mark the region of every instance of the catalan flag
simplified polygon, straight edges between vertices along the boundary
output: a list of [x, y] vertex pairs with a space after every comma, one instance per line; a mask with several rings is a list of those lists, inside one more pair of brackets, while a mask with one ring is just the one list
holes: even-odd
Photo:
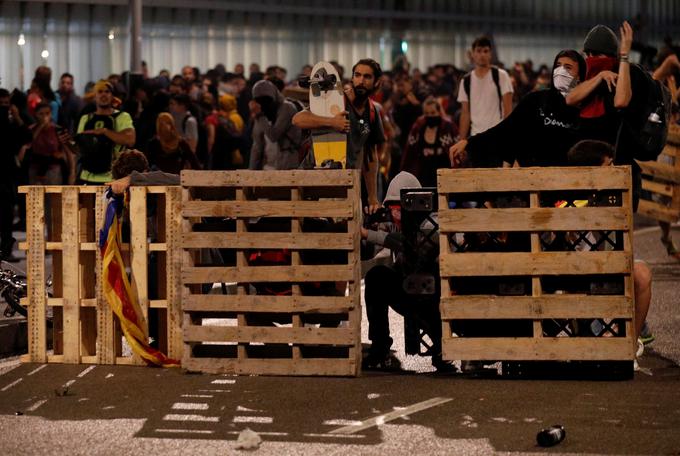
[[120, 220], [125, 202], [123, 196], [114, 194], [109, 188], [106, 193], [107, 205], [104, 226], [100, 232], [99, 245], [103, 260], [103, 288], [105, 297], [115, 315], [119, 318], [120, 324], [124, 335], [133, 352], [139, 356], [149, 364], [165, 367], [175, 367], [180, 365], [179, 361], [171, 359], [164, 354], [150, 346], [148, 342], [148, 326], [128, 278], [120, 251], [121, 239], [121, 224]]

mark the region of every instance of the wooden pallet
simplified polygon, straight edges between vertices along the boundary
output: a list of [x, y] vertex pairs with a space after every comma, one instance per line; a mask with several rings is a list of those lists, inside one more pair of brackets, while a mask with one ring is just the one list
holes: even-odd
[[[360, 373], [361, 350], [360, 257], [359, 252], [360, 194], [359, 173], [353, 170], [297, 170], [293, 171], [182, 171], [182, 214], [185, 218], [182, 241], [185, 251], [182, 270], [185, 350], [182, 365], [188, 370], [215, 373], [282, 375], [317, 375], [356, 376]], [[291, 254], [286, 264], [267, 264], [249, 259], [256, 252], [279, 251], [286, 248]], [[212, 294], [207, 291], [215, 283], [230, 283], [224, 290], [236, 292]], [[323, 232], [329, 227], [314, 221], [321, 217], [334, 220], [336, 232]], [[210, 253], [214, 257], [219, 251], [220, 261], [205, 261]]]
[[673, 223], [680, 220], [680, 126], [672, 125], [670, 127], [667, 145], [659, 156], [657, 161], [645, 162], [637, 161], [643, 173], [642, 189], [650, 193], [643, 193], [638, 209], [638, 213], [663, 222]]
[[[19, 189], [27, 197], [27, 241], [19, 246], [27, 251], [28, 295], [22, 302], [28, 309], [29, 352], [21, 359], [26, 362], [36, 362], [112, 364], [145, 364], [138, 356], [124, 355], [121, 328], [102, 293], [102, 260], [97, 242], [104, 219], [105, 207], [104, 186], [26, 186]], [[130, 192], [129, 221], [130, 241], [122, 246], [124, 260], [130, 264], [132, 283], [144, 313], [157, 328], [158, 347], [172, 358], [180, 359], [182, 348], [180, 290], [179, 279], [181, 260], [179, 247], [181, 219], [180, 213], [181, 187], [131, 187]], [[152, 255], [158, 259], [154, 290], [149, 291], [149, 262]], [[48, 290], [46, 283], [49, 277], [45, 261], [48, 254], [52, 260], [52, 285]], [[147, 203], [154, 202], [156, 214], [148, 224]], [[52, 341], [47, 339], [47, 324], [53, 324]], [[153, 231], [158, 242], [147, 241]], [[48, 353], [48, 345], [52, 345], [53, 353]]]
[[[632, 205], [630, 167], [535, 168], [438, 170], [440, 239], [441, 311], [443, 326], [443, 353], [445, 359], [513, 361], [564, 360], [632, 360], [635, 352], [632, 235]], [[573, 239], [575, 232], [606, 231], [608, 236], [599, 237], [607, 248], [579, 251], [565, 251], [555, 239]], [[606, 191], [619, 202], [613, 207], [555, 207], [555, 199], [580, 200]], [[584, 283], [606, 279], [619, 284], [621, 289], [597, 296], [582, 288]], [[603, 332], [611, 337], [581, 337], [593, 319], [601, 319], [612, 328]], [[484, 201], [495, 202], [495, 208], [480, 208]], [[462, 208], [473, 205], [465, 201], [478, 201], [478, 208]]]

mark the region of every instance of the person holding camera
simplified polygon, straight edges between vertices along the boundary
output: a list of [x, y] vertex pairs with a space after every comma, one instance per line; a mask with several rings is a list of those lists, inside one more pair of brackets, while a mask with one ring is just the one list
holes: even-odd
[[112, 180], [111, 165], [125, 147], [134, 147], [136, 136], [131, 116], [127, 113], [113, 109], [113, 85], [108, 80], [100, 80], [94, 86], [96, 109], [94, 113], [83, 115], [80, 120], [75, 139], [80, 156], [80, 171], [78, 175], [78, 181], [83, 184], [102, 185]]
[[29, 127], [31, 131], [32, 141], [23, 148], [19, 155], [20, 162], [27, 147], [29, 150], [28, 159], [28, 176], [30, 185], [63, 185], [65, 180], [70, 184], [75, 183], [75, 171], [73, 154], [68, 144], [60, 142], [59, 135], [64, 132], [64, 128], [55, 124], [52, 119], [52, 108], [49, 103], [41, 102], [35, 107], [35, 115], [37, 122]]
[[[401, 363], [390, 350], [393, 341], [390, 337], [388, 311], [389, 307], [406, 318], [416, 319], [432, 341], [432, 345], [429, 352], [432, 356], [432, 364], [438, 372], [456, 372], [453, 364], [442, 359], [441, 347], [442, 327], [439, 309], [439, 295], [436, 291], [426, 299], [419, 299], [407, 293], [404, 288], [404, 283], [407, 273], [413, 270], [415, 265], [409, 263], [416, 256], [419, 263], [429, 261], [436, 271], [438, 247], [429, 251], [407, 252], [409, 246], [402, 232], [402, 217], [401, 190], [407, 188], [422, 188], [417, 178], [408, 172], [402, 171], [390, 182], [383, 204], [383, 209], [367, 220], [379, 218], [383, 221], [374, 229], [361, 227], [362, 238], [373, 244], [390, 250], [392, 263], [376, 265], [368, 271], [365, 277], [365, 299], [371, 345], [368, 352], [361, 365], [365, 370], [401, 371]], [[421, 232], [437, 229], [427, 218], [420, 227]], [[438, 274], [435, 270], [435, 281]]]

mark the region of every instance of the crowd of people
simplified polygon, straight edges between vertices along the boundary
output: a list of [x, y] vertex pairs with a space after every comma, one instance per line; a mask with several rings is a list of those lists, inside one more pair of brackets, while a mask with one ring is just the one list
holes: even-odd
[[[230, 72], [221, 64], [204, 72], [187, 64], [177, 76], [164, 69], [154, 77], [126, 73], [87, 83], [83, 97], [76, 95], [73, 75], [65, 73], [59, 77], [57, 91], [53, 90], [51, 68], [39, 66], [28, 91], [0, 89], [0, 133], [3, 138], [0, 187], [2, 260], [15, 261], [13, 230], [24, 229], [23, 209], [15, 210], [17, 185], [105, 184], [113, 181], [112, 165], [125, 149], [135, 149], [145, 155], [148, 170], [177, 175], [182, 169], [224, 170], [246, 168], [258, 170], [291, 169], [315, 165], [309, 131], [323, 127], [347, 134], [347, 167], [362, 169], [364, 206], [372, 213], [382, 205], [396, 202], [388, 196], [396, 176], [429, 188], [436, 185], [436, 169], [449, 167], [562, 166], [569, 164], [569, 151], [582, 140], [600, 140], [615, 149], [609, 161], [633, 166], [635, 202], [640, 196], [640, 171], [634, 159], [651, 160], [657, 156], [639, 146], [638, 134], [647, 119], [640, 118], [650, 97], [649, 80], [661, 81], [669, 90], [673, 101], [672, 122], [678, 123], [677, 103], [680, 68], [677, 49], [669, 40], [659, 52], [657, 68], [645, 68], [629, 63], [634, 30], [624, 21], [618, 35], [603, 25], [591, 29], [581, 50], [557, 50], [552, 66], [542, 65], [536, 70], [530, 60], [506, 67], [495, 59], [491, 40], [483, 35], [470, 44], [470, 68], [461, 69], [449, 64], [434, 65], [425, 71], [412, 67], [403, 55], [388, 72], [372, 59], [361, 59], [349, 71], [332, 61], [342, 79], [346, 98], [346, 111], [329, 118], [316, 116], [305, 106], [306, 90], [299, 88], [298, 79], [310, 75], [312, 67], [306, 64], [293, 79], [281, 66], [270, 66], [263, 71], [254, 62], [246, 75], [244, 64], [237, 64]], [[376, 336], [369, 367], [389, 367], [390, 338], [383, 332]], [[669, 226], [664, 225], [662, 239], [670, 255], [680, 259], [680, 254], [671, 240]], [[648, 269], [635, 276], [642, 296], [649, 288]], [[440, 358], [433, 362], [437, 368], [446, 369]], [[364, 233], [374, 241], [381, 237]], [[13, 225], [15, 211], [20, 220]]]

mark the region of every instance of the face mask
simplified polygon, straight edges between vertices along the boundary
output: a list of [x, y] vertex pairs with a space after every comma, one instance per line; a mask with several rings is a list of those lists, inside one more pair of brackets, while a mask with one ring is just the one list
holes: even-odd
[[553, 84], [558, 91], [565, 97], [577, 83], [576, 79], [570, 74], [566, 68], [560, 66], [555, 68], [553, 74]]
[[434, 127], [438, 126], [441, 122], [441, 117], [439, 116], [428, 116], [426, 117], [425, 118], [425, 122], [428, 127]]

